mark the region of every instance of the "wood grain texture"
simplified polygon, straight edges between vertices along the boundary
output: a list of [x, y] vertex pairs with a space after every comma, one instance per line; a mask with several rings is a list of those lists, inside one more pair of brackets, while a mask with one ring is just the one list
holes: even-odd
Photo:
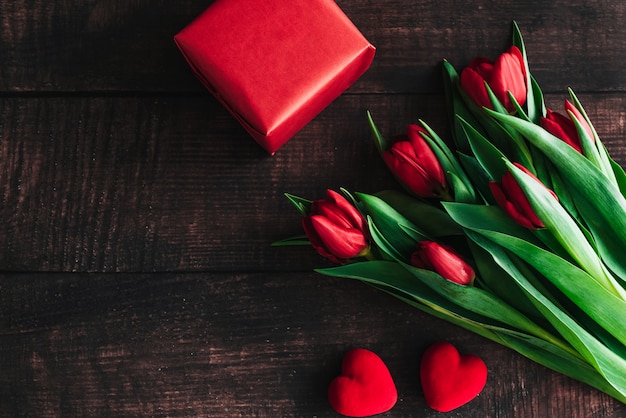
[[[531, 0], [515, 1], [481, 0], [466, 2], [453, 0], [429, 1], [388, 0], [383, 2], [342, 0], [337, 3], [377, 48], [377, 57], [370, 70], [349, 91], [361, 93], [432, 93], [441, 91], [437, 78], [436, 64], [444, 58], [459, 66], [465, 65], [476, 55], [496, 56], [506, 47], [510, 37], [512, 19], [519, 23], [530, 51], [531, 69], [546, 91], [560, 91], [569, 84], [581, 91], [625, 91], [626, 80], [621, 64], [626, 60], [626, 6], [621, 2], [606, 0], [590, 2], [561, 0], [541, 3]], [[19, 92], [49, 91], [54, 92], [204, 92], [173, 43], [173, 36], [207, 7], [213, 1], [75, 0], [60, 2], [2, 0], [0, 4], [0, 91]]]
[[[328, 187], [335, 188], [341, 186], [362, 190], [379, 181], [373, 178], [367, 166], [380, 164], [369, 139], [362, 97], [348, 98], [329, 109], [327, 116], [303, 133], [291, 149], [272, 157], [266, 154], [213, 99], [109, 98], [16, 98], [3, 100], [2, 158], [5, 162], [1, 174], [4, 184], [3, 225], [7, 228], [3, 238], [2, 264], [10, 270], [94, 271], [149, 271], [241, 268], [245, 270], [260, 269], [293, 268], [292, 262], [270, 247], [272, 241], [301, 233], [297, 213], [282, 195], [287, 191], [315, 197]], [[309, 151], [318, 156], [311, 160]]]
[[[626, 25], [626, 4], [611, 0], [539, 2], [535, 0], [337, 1], [341, 7], [378, 50], [370, 70], [271, 158], [201, 86], [174, 45], [172, 37], [213, 1], [84, 0], [50, 1], [0, 0], [0, 272], [0, 417], [337, 417], [326, 402], [326, 387], [339, 370], [341, 358], [349, 348], [366, 347], [380, 354], [389, 366], [399, 389], [398, 405], [384, 417], [626, 417], [626, 406], [591, 388], [546, 369], [501, 346], [425, 314], [360, 283], [318, 276], [309, 270], [328, 264], [309, 247], [271, 247], [273, 241], [301, 233], [299, 215], [282, 195], [288, 192], [315, 200], [328, 188], [370, 192], [397, 186], [375, 153], [364, 114], [369, 108], [384, 135], [393, 136], [419, 117], [447, 136], [439, 66], [443, 58], [460, 68], [479, 54], [494, 57], [508, 45], [512, 20], [519, 22], [530, 56], [531, 69], [547, 95], [547, 105], [560, 110], [568, 85], [575, 89], [614, 159], [626, 166]], [[478, 398], [451, 414], [436, 413], [424, 403], [418, 379], [420, 355], [431, 342], [448, 339], [464, 352], [482, 355], [490, 369], [487, 386]]]
[[[311, 199], [321, 198], [325, 189], [344, 187], [350, 190], [371, 193], [397, 186], [376, 154], [365, 118], [365, 109], [370, 109], [383, 132], [390, 136], [403, 132], [406, 124], [422, 118], [445, 136], [448, 130], [441, 96], [408, 96], [346, 95], [335, 102], [273, 157], [268, 156], [238, 125], [236, 121], [211, 98], [112, 97], [0, 98], [0, 160], [4, 161], [0, 171], [0, 221], [5, 231], [0, 236], [0, 264], [8, 271], [181, 271], [230, 270], [235, 266], [243, 271], [310, 270], [322, 261], [310, 250], [277, 248], [270, 246], [273, 241], [301, 234], [299, 215], [282, 195], [287, 192]], [[605, 143], [619, 162], [626, 162], [626, 152], [622, 139], [626, 131], [626, 94], [585, 95], [581, 98]], [[560, 109], [565, 95], [551, 95], [547, 99]]]
[[0, 416], [221, 417], [248, 416], [269, 417], [335, 417], [326, 400], [326, 386], [338, 372], [342, 356], [350, 348], [363, 347], [376, 351], [387, 363], [398, 387], [399, 401], [387, 417], [436, 417], [451, 416], [431, 410], [424, 402], [419, 383], [419, 358], [428, 345], [442, 339], [454, 343], [462, 352], [482, 354], [490, 372], [487, 385], [478, 398], [452, 413], [457, 417], [620, 417], [626, 415], [626, 406], [590, 388], [545, 369], [511, 351], [409, 307], [387, 295], [359, 283], [307, 273], [245, 274], [214, 274], [91, 275], [79, 274], [1, 275], [0, 284], [3, 294], [0, 340]]

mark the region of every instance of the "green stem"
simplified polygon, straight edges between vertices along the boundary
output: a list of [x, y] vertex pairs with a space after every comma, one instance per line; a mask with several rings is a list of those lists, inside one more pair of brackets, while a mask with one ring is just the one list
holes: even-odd
[[371, 246], [369, 246], [361, 252], [357, 257], [361, 257], [364, 258], [369, 261], [373, 261], [377, 260], [377, 259], [371, 250]]
[[453, 202], [454, 198], [449, 188], [445, 186], [441, 191], [437, 193], [437, 198], [438, 198], [442, 201], [449, 202]]

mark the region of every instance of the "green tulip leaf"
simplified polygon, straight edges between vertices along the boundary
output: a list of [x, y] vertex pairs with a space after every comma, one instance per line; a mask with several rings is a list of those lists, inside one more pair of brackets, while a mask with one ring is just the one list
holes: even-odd
[[562, 349], [561, 347], [533, 337], [525, 335], [517, 335], [510, 333], [496, 332], [500, 339], [499, 343], [508, 347], [514, 350], [528, 358], [550, 369], [587, 384], [606, 393], [622, 402], [626, 402], [626, 397], [612, 386], [607, 380], [592, 367], [578, 356]]
[[380, 132], [376, 126], [373, 120], [371, 113], [367, 110], [367, 117], [370, 128], [375, 141], [376, 146], [380, 154], [389, 147], [389, 143]]
[[513, 221], [502, 209], [497, 206], [491, 206], [468, 204], [453, 202], [442, 202], [444, 208], [454, 221], [464, 228], [475, 230], [485, 230], [499, 232], [518, 237], [539, 246], [542, 244], [532, 232]]
[[534, 123], [539, 123], [540, 118], [546, 112], [542, 112], [541, 109], [543, 102], [541, 91], [537, 86], [537, 91], [535, 90], [534, 85], [529, 66], [527, 54], [522, 35], [519, 27], [516, 22], [513, 22], [513, 28], [512, 45], [516, 46], [520, 51], [522, 55], [525, 69], [527, 92], [526, 103], [528, 118]]
[[610, 179], [615, 182], [612, 170], [608, 161], [605, 156], [601, 156], [597, 146], [593, 137], [590, 137], [587, 131], [576, 117], [571, 111], [567, 111], [569, 118], [574, 123], [581, 145], [582, 152], [584, 156]]
[[616, 179], [616, 183], [622, 194], [622, 195], [626, 195], [626, 174], [623, 169], [618, 163], [611, 159], [609, 160], [610, 164]]
[[[486, 338], [501, 344], [504, 344], [496, 332], [501, 332], [505, 334], [509, 331], [494, 325], [484, 323], [474, 319], [470, 319], [458, 313], [405, 293], [391, 287], [369, 283], [373, 287], [386, 293], [402, 301], [410, 306], [418, 309], [430, 315], [444, 320], [475, 333], [478, 335]], [[509, 332], [514, 333], [514, 331]]]
[[[511, 130], [508, 130], [495, 120], [486, 112], [486, 108], [481, 107], [474, 102], [460, 87], [457, 91], [459, 96], [463, 101], [472, 117], [467, 119], [463, 114], [452, 115], [464, 120], [483, 136], [490, 139], [499, 150], [505, 155], [510, 158], [517, 159], [518, 152], [515, 139], [511, 137]], [[464, 150], [458, 149], [468, 154], [470, 150]]]
[[473, 183], [476, 190], [484, 202], [492, 204], [496, 203], [489, 186], [489, 182], [491, 181], [489, 173], [485, 170], [476, 158], [459, 152], [458, 157], [460, 162], [464, 168], [465, 171], [472, 180]]
[[413, 275], [398, 263], [382, 261], [371, 261], [346, 265], [338, 267], [316, 270], [322, 274], [342, 278], [355, 279], [371, 285], [392, 295], [410, 305], [436, 317], [446, 320], [491, 340], [511, 348], [533, 360], [545, 366], [591, 385], [619, 399], [626, 399], [623, 393], [615, 383], [614, 375], [609, 373], [610, 381], [592, 367], [570, 346], [559, 340], [554, 343], [500, 326], [490, 320], [465, 309], [449, 301], [414, 279]]
[[394, 260], [403, 260], [407, 259], [407, 255], [400, 253], [378, 228], [369, 215], [367, 218], [369, 232], [373, 241], [376, 245], [379, 251], [383, 253], [385, 259]]
[[514, 106], [516, 110], [516, 115], [521, 118], [530, 122], [533, 122], [530, 118], [526, 113], [512, 93], [512, 92], [508, 91], [508, 96], [511, 102]]
[[581, 216], [593, 235], [603, 260], [607, 263], [608, 267], [622, 277], [626, 277], [626, 261], [622, 255], [626, 244], [626, 200], [617, 186], [613, 183], [586, 158], [571, 147], [542, 128], [517, 118], [491, 112], [493, 117], [517, 129], [548, 157], [554, 166], [559, 170], [561, 177], [568, 186], [572, 194], [576, 193], [575, 202]]
[[489, 206], [462, 204], [450, 202], [443, 203], [444, 208], [457, 223], [464, 228], [475, 230], [484, 230], [504, 233], [505, 234], [518, 237], [539, 247], [545, 245], [549, 248], [564, 251], [560, 245], [549, 232], [539, 231], [531, 231], [521, 226], [515, 222], [501, 209], [497, 205]]
[[529, 117], [534, 124], [540, 124], [541, 117], [544, 117], [547, 113], [544, 100], [542, 91], [538, 83], [534, 77], [530, 73], [531, 91], [533, 99], [532, 100], [534, 108], [534, 114], [529, 109]]
[[464, 307], [469, 310], [480, 315], [502, 323], [507, 326], [513, 329], [531, 334], [549, 341], [556, 341], [558, 340], [518, 311], [493, 294], [477, 287], [460, 285], [447, 280], [434, 272], [417, 268], [403, 263], [404, 267], [418, 280], [449, 301]]
[[490, 87], [488, 83], [484, 80], [484, 86], [486, 90], [488, 96], [491, 102], [493, 109], [494, 110], [501, 113], [508, 114], [508, 111], [501, 102]]
[[[449, 182], [453, 183], [456, 198], [457, 193], [462, 197], [463, 201], [474, 202], [476, 199], [473, 187], [471, 181], [467, 176], [451, 150], [435, 131], [422, 120], [419, 122], [429, 135], [422, 134], [422, 138], [426, 141], [435, 154], [445, 173], [449, 174], [447, 177]], [[459, 180], [462, 184], [458, 184]]]
[[592, 132], [592, 137], [589, 136], [578, 120], [570, 115], [574, 121], [581, 140], [585, 154], [593, 162], [599, 167], [612, 182], [619, 186], [618, 175], [613, 168], [612, 160], [609, 155], [606, 149], [602, 143], [591, 121], [584, 108], [572, 89], [568, 88], [571, 100], [574, 105], [582, 115]]
[[466, 132], [473, 154], [489, 177], [488, 181], [500, 181], [501, 177], [507, 172], [507, 168], [504, 162], [506, 158], [502, 152], [497, 148], [486, 138], [477, 131], [463, 119], [459, 120]]
[[[582, 220], [574, 202], [569, 188], [563, 181], [559, 172], [555, 170], [549, 170], [548, 177], [549, 175], [549, 182], [542, 181], [546, 186], [551, 185], [551, 188], [559, 198], [559, 201], [572, 217], [581, 225]], [[588, 234], [587, 229], [584, 233]]]
[[572, 347], [561, 341], [554, 343], [506, 328], [493, 323], [489, 320], [447, 301], [429, 288], [414, 280], [413, 276], [397, 263], [380, 261], [357, 263], [338, 267], [316, 270], [322, 274], [342, 278], [355, 279], [373, 286], [395, 297], [413, 307], [466, 329], [493, 341], [508, 347], [529, 358], [547, 367], [593, 386], [619, 399], [626, 399], [624, 395], [613, 387], [607, 380], [585, 361], [581, 357]]
[[449, 62], [444, 60], [442, 65], [443, 71], [444, 89], [450, 120], [454, 140], [456, 148], [459, 152], [469, 153], [470, 150], [465, 133], [456, 116], [457, 115], [461, 117], [481, 132], [482, 130], [480, 124], [466, 104], [459, 91], [459, 77], [457, 71]]
[[[586, 311], [592, 318], [596, 319], [602, 315], [594, 311], [596, 302], [607, 300], [607, 307], [601, 309], [619, 309], [612, 312], [618, 312], [620, 308], [626, 315], [626, 302], [620, 298], [621, 293], [616, 294], [613, 283], [607, 284], [605, 277], [597, 278], [593, 277], [581, 269], [555, 254], [542, 248], [528, 236], [523, 236], [513, 228], [507, 228], [506, 223], [488, 222], [485, 209], [490, 207], [449, 203], [444, 206], [454, 219], [463, 227], [479, 233], [487, 237], [523, 259], [530, 264], [579, 306], [586, 307], [593, 312]], [[603, 326], [612, 334], [616, 332], [623, 334], [621, 338], [626, 338], [626, 331], [621, 324], [610, 324], [605, 321]], [[621, 315], [617, 315], [614, 320], [621, 319]], [[606, 299], [602, 299], [603, 295], [611, 296]], [[610, 328], [617, 325], [618, 330]], [[477, 213], [483, 215], [478, 217]], [[615, 303], [614, 299], [620, 302]]]
[[427, 123], [420, 119], [419, 118], [419, 123], [424, 129], [428, 135], [423, 134], [421, 135], [428, 143], [431, 149], [435, 150], [439, 150], [439, 155], [443, 158], [438, 158], [439, 160], [443, 159], [447, 160], [452, 167], [456, 170], [458, 167], [458, 163], [455, 167], [454, 164], [456, 163], [454, 155], [446, 143], [441, 138]]
[[[550, 241], [546, 237], [542, 237], [543, 231], [531, 231], [522, 227], [515, 222], [497, 206], [489, 206], [473, 205], [454, 203], [449, 202], [444, 204], [445, 209], [458, 224], [466, 229], [466, 233], [470, 238], [473, 234], [472, 231], [485, 231], [501, 233], [509, 236], [513, 236], [532, 244], [537, 247], [543, 248], [542, 244]], [[529, 271], [525, 271], [526, 278], [532, 281], [533, 286], [540, 289], [553, 303], [557, 303], [555, 299], [550, 297], [550, 292], [535, 280], [531, 280], [534, 274]]]
[[501, 324], [500, 321], [494, 321], [473, 312], [445, 298], [418, 280], [400, 264], [392, 261], [372, 261], [349, 264], [341, 266], [315, 270], [319, 273], [330, 276], [343, 278], [356, 279], [366, 283], [378, 286], [384, 286], [400, 292], [438, 311], [444, 310], [450, 312], [459, 317], [467, 318], [480, 323]]
[[544, 186], [512, 164], [509, 164], [509, 169], [526, 195], [534, 211], [559, 242], [584, 270], [588, 272], [593, 278], [620, 297], [626, 298], [626, 294], [621, 288], [607, 273], [593, 246], [589, 244], [585, 235], [566, 211]]
[[[533, 166], [531, 153], [527, 145], [520, 134], [515, 130], [510, 128], [506, 125], [500, 125], [501, 129], [506, 133], [508, 137], [515, 146], [515, 154], [511, 154], [511, 158], [518, 160], [521, 164], [529, 168]], [[495, 95], [487, 83], [485, 81], [485, 87], [493, 107], [493, 111], [509, 115], [508, 110], [504, 107], [500, 101]], [[519, 108], [523, 118], [528, 119], [517, 103], [513, 97], [515, 105]], [[510, 97], [514, 96], [509, 92]], [[495, 139], [492, 135], [490, 138]]]
[[365, 211], [372, 221], [377, 231], [387, 244], [388, 249], [393, 249], [390, 254], [395, 254], [397, 259], [406, 260], [415, 249], [415, 242], [400, 226], [400, 224], [407, 225], [418, 231], [418, 228], [391, 206], [382, 199], [373, 195], [361, 193], [356, 193], [356, 195], [363, 205]]
[[310, 245], [310, 241], [306, 235], [300, 235], [298, 236], [297, 236], [281, 240], [274, 242], [270, 245], [277, 247], [282, 246], [293, 246]]
[[467, 183], [463, 182], [454, 172], [447, 172], [447, 177], [450, 184], [451, 182], [454, 193], [454, 200], [458, 202], [467, 203], [476, 203], [476, 196], [470, 184], [468, 189]]
[[449, 322], [511, 349], [539, 364], [596, 388], [625, 403], [626, 397], [616, 390], [607, 380], [585, 361], [572, 349], [564, 349], [562, 345], [556, 345], [533, 336], [473, 321], [442, 309], [434, 309], [419, 302], [399, 292], [381, 287], [379, 288], [411, 306], [431, 315]]
[[395, 190], [386, 190], [377, 193], [375, 195], [399, 212], [403, 217], [407, 219], [422, 232], [423, 239], [430, 237], [430, 239], [444, 236], [459, 235], [463, 233], [461, 228], [452, 219], [446, 212], [432, 205], [417, 199], [405, 193]]
[[545, 322], [540, 313], [526, 295], [512, 279], [508, 278], [508, 273], [499, 266], [485, 249], [479, 246], [473, 240], [468, 240], [468, 244], [477, 270], [477, 276], [476, 281], [477, 285], [491, 292], [521, 312], [532, 318], [535, 321]]
[[307, 216], [309, 214], [312, 202], [311, 200], [305, 199], [288, 193], [284, 193], [285, 197], [294, 205], [303, 216]]
[[518, 238], [497, 232], [485, 231], [476, 231], [526, 261], [560, 290], [572, 301], [583, 310], [601, 326], [622, 343], [626, 345], [626, 329], [623, 325], [623, 319], [626, 315], [626, 302], [618, 297], [608, 290], [586, 272], [552, 253], [535, 246]]
[[593, 136], [592, 140], [598, 143], [601, 143], [600, 139], [591, 120], [585, 110], [580, 101], [572, 89], [568, 87], [568, 92], [570, 96], [571, 101], [584, 118], [590, 128], [592, 132]]
[[[614, 230], [615, 226], [602, 220], [605, 215], [601, 211], [597, 206], [587, 200], [586, 197], [582, 196], [579, 190], [572, 190], [573, 197], [579, 210], [583, 214], [593, 236], [598, 250], [602, 259], [606, 264], [610, 270], [620, 277], [622, 281], [626, 281], [626, 260], [624, 260], [624, 242], [620, 235], [620, 231]], [[616, 217], [625, 215], [616, 214]]]
[[529, 296], [548, 321], [558, 330], [562, 337], [572, 345], [589, 364], [593, 366], [622, 397], [626, 396], [626, 361], [604, 345], [585, 329], [531, 285], [524, 275], [516, 267], [507, 254], [503, 251], [501, 247], [488, 239], [473, 234], [472, 239], [492, 254], [494, 258], [511, 276]]

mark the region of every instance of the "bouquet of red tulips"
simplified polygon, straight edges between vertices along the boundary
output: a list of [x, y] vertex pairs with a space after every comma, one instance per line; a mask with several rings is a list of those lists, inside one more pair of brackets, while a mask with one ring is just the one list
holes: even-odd
[[317, 270], [322, 274], [359, 280], [387, 292], [413, 306], [504, 345], [549, 368], [589, 384], [626, 403], [626, 303], [626, 176], [622, 168], [611, 159], [577, 97], [570, 89], [563, 113], [546, 108], [540, 88], [529, 69], [525, 47], [518, 27], [514, 23], [511, 47], [494, 61], [479, 57], [459, 74], [449, 62], [443, 62], [444, 82], [454, 146], [449, 146], [424, 121], [409, 126], [406, 134], [387, 141], [367, 114], [380, 156], [406, 191], [385, 191], [373, 194], [328, 191], [325, 199], [311, 201], [291, 195], [286, 195], [303, 215], [302, 223], [306, 237], [281, 243], [307, 243], [339, 266]]

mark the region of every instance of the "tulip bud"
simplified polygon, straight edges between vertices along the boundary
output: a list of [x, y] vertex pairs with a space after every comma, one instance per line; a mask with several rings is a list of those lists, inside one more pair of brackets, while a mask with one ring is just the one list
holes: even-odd
[[509, 90], [521, 107], [525, 103], [527, 94], [526, 75], [526, 69], [523, 57], [519, 49], [515, 46], [511, 46], [508, 50], [499, 56], [495, 62], [483, 57], [475, 58], [460, 74], [460, 84], [462, 88], [477, 105], [493, 109], [493, 106], [484, 83], [487, 83], [492, 91], [509, 113], [514, 113], [515, 107], [509, 97]]
[[472, 267], [463, 260], [451, 247], [434, 242], [425, 240], [418, 242], [417, 248], [411, 256], [411, 264], [416, 267], [436, 272], [449, 281], [462, 285], [471, 285], [475, 277], [475, 273]]
[[407, 130], [407, 134], [396, 138], [389, 148], [382, 152], [383, 159], [390, 170], [403, 185], [411, 192], [420, 197], [441, 197], [446, 195], [446, 189], [444, 173], [439, 161], [421, 134], [428, 134], [425, 129], [412, 123]]
[[580, 111], [568, 100], [565, 101], [565, 109], [568, 113], [568, 117], [548, 109], [546, 116], [541, 119], [541, 126], [549, 132], [577, 150], [579, 153], [582, 152], [581, 141], [575, 124], [573, 118], [581, 124], [591, 139], [594, 139], [593, 131]]
[[[546, 227], [535, 213], [531, 206], [529, 201], [521, 187], [510, 171], [507, 171], [502, 177], [501, 184], [494, 182], [490, 182], [490, 188], [493, 195], [500, 207], [515, 221], [519, 224], [529, 229], [538, 229]], [[535, 176], [524, 167], [518, 163], [514, 163], [514, 165], [543, 185]], [[546, 188], [554, 197], [558, 200], [556, 194], [552, 191]]]
[[343, 264], [354, 258], [365, 254], [370, 249], [366, 232], [366, 221], [359, 211], [342, 196], [338, 193], [327, 189], [326, 200], [317, 200], [312, 203], [309, 214], [303, 218], [302, 223], [303, 228], [312, 246], [317, 250], [319, 254], [338, 264]]

